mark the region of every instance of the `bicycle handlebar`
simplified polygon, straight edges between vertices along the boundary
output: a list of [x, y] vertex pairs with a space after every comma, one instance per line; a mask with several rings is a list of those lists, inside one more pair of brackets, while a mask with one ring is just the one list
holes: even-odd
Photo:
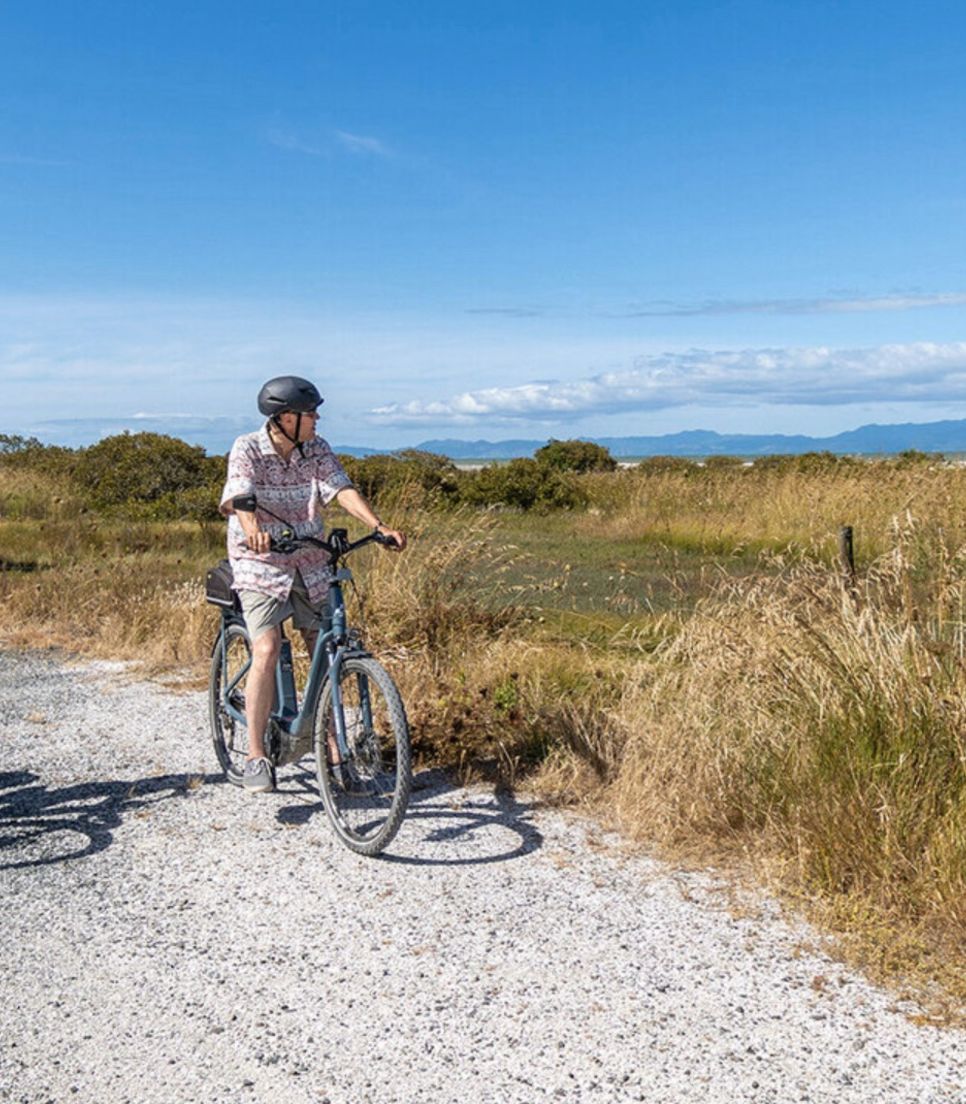
[[[395, 539], [375, 531], [355, 542], [349, 542], [347, 529], [336, 528], [332, 530], [327, 539], [308, 537], [296, 537], [290, 529], [286, 529], [280, 538], [272, 538], [269, 546], [271, 551], [283, 554], [289, 554], [306, 545], [312, 545], [326, 550], [334, 563], [351, 552], [368, 543], [375, 542], [390, 547], [396, 547], [397, 543]], [[259, 505], [255, 494], [246, 494], [232, 498], [232, 505], [235, 510], [254, 513], [259, 508], [278, 521], [288, 524], [285, 520], [267, 508]]]
[[353, 543], [348, 540], [347, 529], [333, 529], [327, 538], [299, 537], [284, 535], [279, 538], [273, 538], [270, 543], [270, 550], [282, 554], [290, 554], [299, 548], [308, 545], [319, 547], [327, 551], [334, 562], [363, 546], [369, 543], [374, 542], [390, 547], [395, 547], [397, 543], [394, 538], [377, 532], [373, 532]]

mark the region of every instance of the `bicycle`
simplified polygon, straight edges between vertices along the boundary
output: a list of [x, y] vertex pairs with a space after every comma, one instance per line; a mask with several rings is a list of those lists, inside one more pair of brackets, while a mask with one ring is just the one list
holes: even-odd
[[[333, 529], [327, 539], [293, 536], [290, 530], [272, 541], [272, 550], [286, 555], [307, 544], [325, 548], [331, 558], [332, 576], [324, 617], [299, 705], [290, 642], [284, 632], [276, 672], [275, 699], [265, 735], [265, 752], [274, 770], [314, 753], [316, 777], [325, 811], [340, 841], [356, 853], [371, 856], [380, 853], [395, 837], [407, 809], [412, 780], [410, 739], [405, 709], [397, 687], [386, 669], [365, 649], [358, 633], [348, 626], [342, 585], [353, 578], [341, 561], [368, 543], [392, 544], [392, 539], [375, 532], [351, 543], [345, 529]], [[237, 594], [231, 590], [231, 569], [226, 559], [208, 573], [206, 599], [221, 609], [221, 624], [213, 646], [209, 687], [209, 712], [214, 750], [228, 781], [240, 786], [248, 747], [245, 713], [245, 683], [251, 664], [251, 646]], [[256, 510], [255, 496], [243, 496], [232, 502], [237, 509]]]

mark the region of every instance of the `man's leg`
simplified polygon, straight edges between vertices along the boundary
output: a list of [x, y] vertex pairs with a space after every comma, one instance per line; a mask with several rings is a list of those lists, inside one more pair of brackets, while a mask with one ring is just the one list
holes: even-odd
[[275, 670], [281, 643], [281, 631], [277, 626], [261, 632], [252, 643], [252, 662], [245, 687], [246, 711], [249, 744], [248, 755], [249, 760], [265, 756], [264, 737], [275, 694]]

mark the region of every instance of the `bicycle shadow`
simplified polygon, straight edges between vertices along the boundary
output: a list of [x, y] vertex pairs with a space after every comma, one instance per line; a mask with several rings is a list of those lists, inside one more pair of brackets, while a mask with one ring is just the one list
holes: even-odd
[[[142, 810], [161, 801], [185, 796], [197, 783], [223, 782], [222, 775], [171, 774], [135, 779], [76, 783], [57, 788], [48, 788], [37, 775], [26, 771], [0, 772], [0, 870], [26, 869], [86, 858], [103, 850], [112, 843], [114, 830], [120, 826], [125, 815]], [[61, 833], [70, 833], [66, 839], [56, 837]]]
[[[408, 854], [383, 853], [375, 857], [384, 862], [417, 866], [446, 866], [483, 865], [506, 862], [525, 857], [543, 846], [543, 835], [529, 817], [535, 805], [520, 801], [507, 790], [455, 799], [455, 795], [464, 793], [463, 788], [450, 780], [442, 770], [428, 770], [415, 776], [412, 795], [402, 830], [405, 834]], [[279, 822], [288, 825], [303, 825], [316, 816], [325, 817], [312, 773], [307, 771], [292, 778], [302, 792], [311, 793], [319, 803], [310, 805], [303, 802], [281, 808], [276, 815]], [[490, 837], [499, 840], [508, 831], [519, 839], [514, 846], [471, 855], [439, 854], [440, 846], [449, 844], [456, 848], [465, 843], [477, 843]], [[398, 847], [399, 836], [392, 846]], [[432, 854], [419, 853], [430, 849]]]

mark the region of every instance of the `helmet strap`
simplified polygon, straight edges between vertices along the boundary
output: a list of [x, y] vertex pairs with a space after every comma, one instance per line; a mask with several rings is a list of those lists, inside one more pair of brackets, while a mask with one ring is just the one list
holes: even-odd
[[296, 414], [297, 418], [294, 436], [288, 433], [281, 424], [281, 414], [274, 415], [271, 420], [280, 433], [288, 440], [295, 445], [300, 457], [304, 458], [304, 446], [305, 442], [300, 442], [299, 437], [303, 413], [292, 411]]
[[305, 443], [300, 440], [300, 433], [302, 420], [303, 416], [302, 412], [297, 412], [297, 419], [294, 439], [296, 444], [296, 450], [298, 451], [300, 458], [304, 458], [304, 445]]

